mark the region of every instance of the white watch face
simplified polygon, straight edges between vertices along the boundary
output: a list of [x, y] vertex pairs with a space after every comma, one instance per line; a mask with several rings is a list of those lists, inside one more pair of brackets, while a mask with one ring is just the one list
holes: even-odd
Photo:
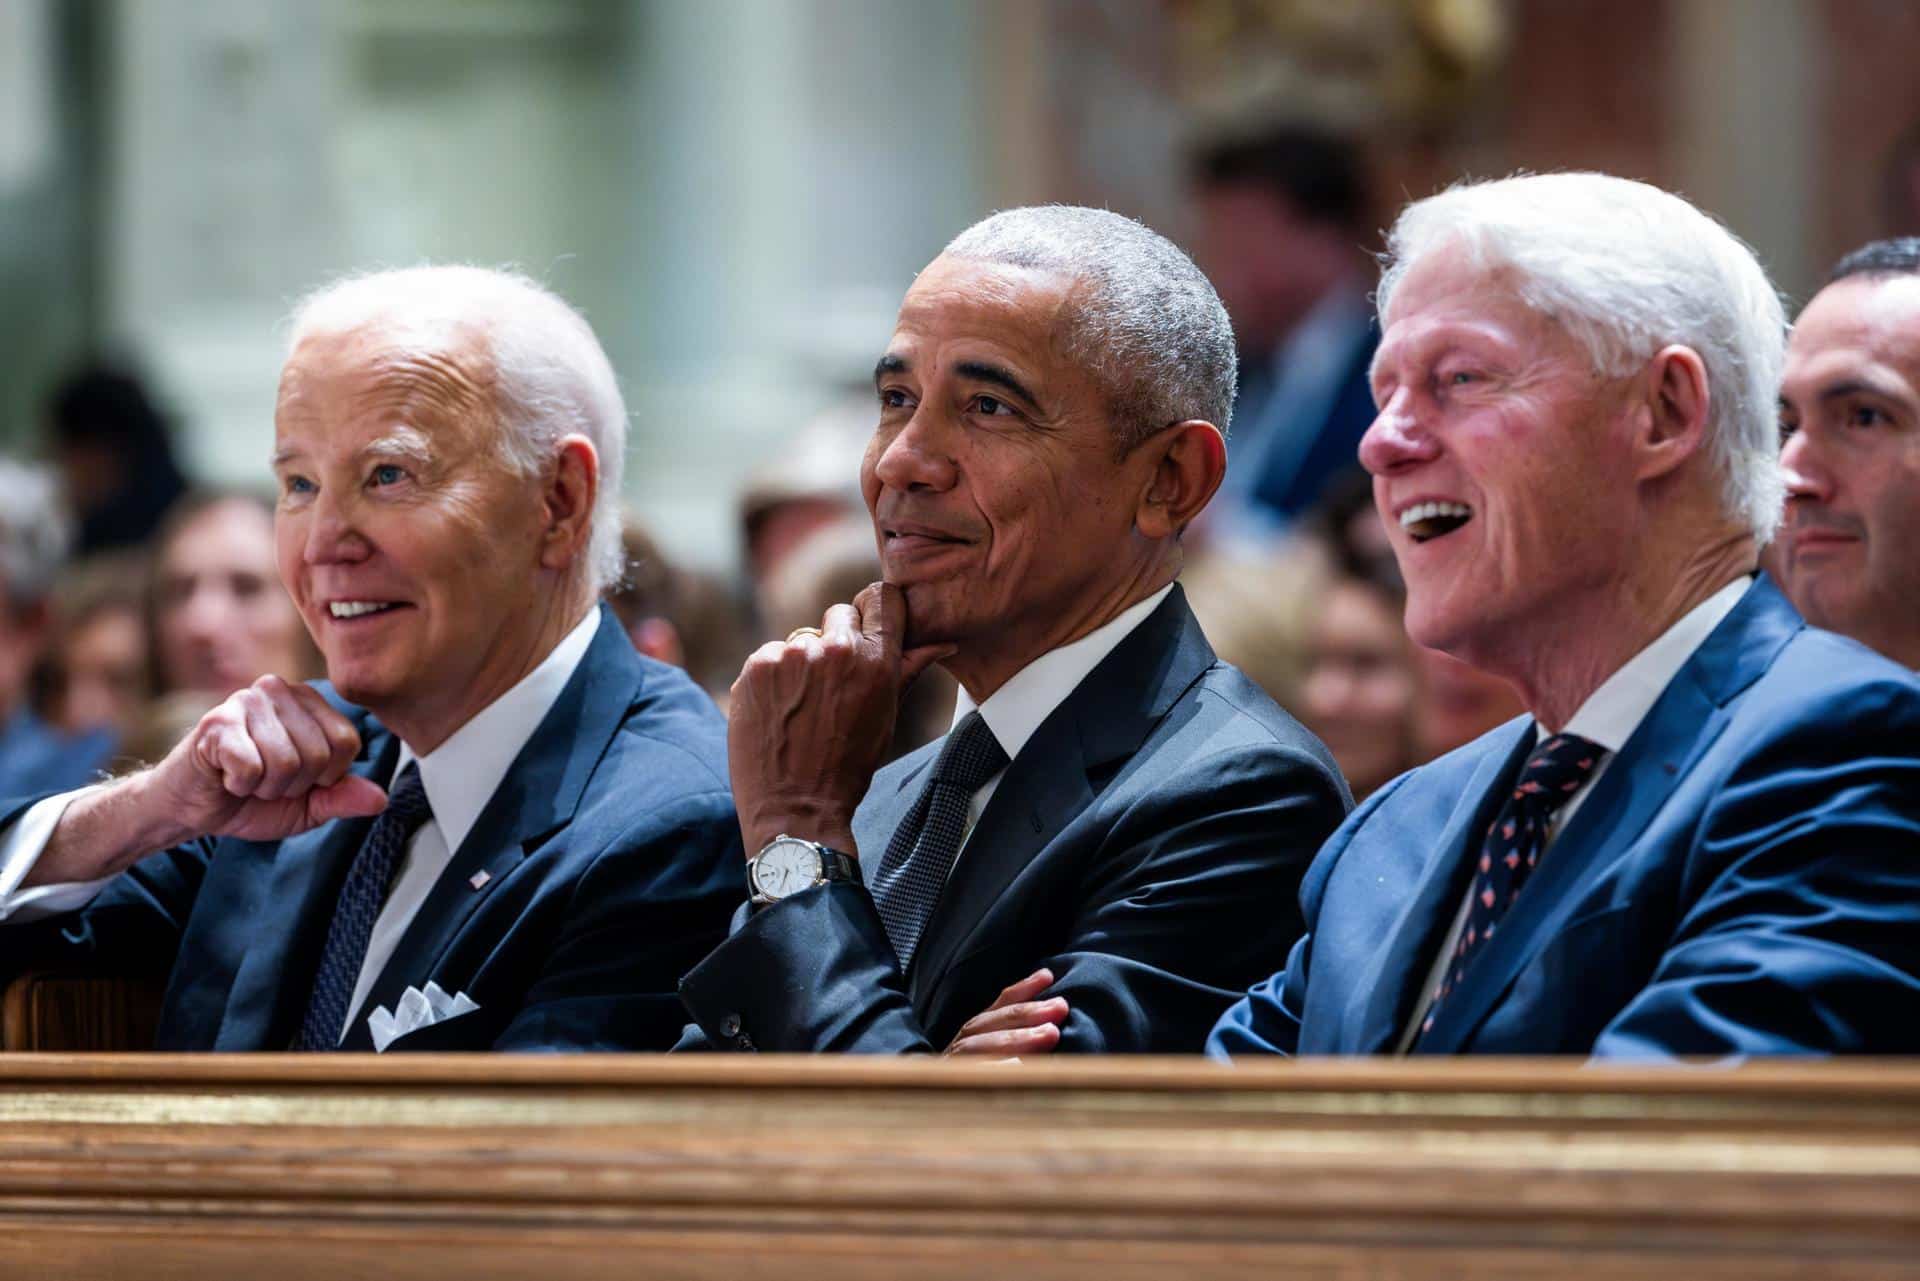
[[754, 865], [754, 883], [759, 893], [767, 898], [781, 899], [811, 887], [820, 881], [823, 871], [820, 855], [807, 843], [797, 840], [771, 842], [758, 856]]

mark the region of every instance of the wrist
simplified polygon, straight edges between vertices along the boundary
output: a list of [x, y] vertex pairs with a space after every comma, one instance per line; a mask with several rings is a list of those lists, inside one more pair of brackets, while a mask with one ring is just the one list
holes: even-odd
[[756, 815], [752, 821], [742, 820], [742, 831], [745, 853], [749, 859], [782, 834], [822, 844], [856, 858], [849, 814], [812, 808]]

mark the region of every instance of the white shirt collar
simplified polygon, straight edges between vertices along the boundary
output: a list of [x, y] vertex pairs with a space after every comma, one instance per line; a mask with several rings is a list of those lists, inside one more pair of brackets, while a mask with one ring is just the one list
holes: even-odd
[[[1172, 583], [1129, 607], [1086, 636], [1045, 653], [1020, 670], [977, 707], [1008, 759], [1015, 758], [1039, 727], [1109, 653], [1158, 607], [1172, 590]], [[957, 694], [953, 723], [954, 727], [977, 706], [963, 687]]]
[[430, 753], [419, 757], [403, 742], [394, 777], [416, 758], [434, 822], [440, 827], [448, 853], [457, 851], [523, 747], [544, 719], [579, 664], [594, 637], [601, 615], [595, 606], [530, 673], [470, 719]]
[[1617, 754], [1686, 662], [1740, 601], [1754, 580], [1748, 575], [1739, 577], [1696, 606], [1601, 684], [1567, 722], [1563, 732], [1586, 738]]

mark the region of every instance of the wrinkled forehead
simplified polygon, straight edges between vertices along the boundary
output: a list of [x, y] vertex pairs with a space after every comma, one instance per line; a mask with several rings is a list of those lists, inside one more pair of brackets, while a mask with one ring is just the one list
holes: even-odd
[[336, 329], [312, 329], [298, 336], [282, 369], [276, 413], [277, 436], [349, 425], [405, 425], [432, 436], [449, 433], [476, 438], [496, 429], [496, 381], [485, 331], [478, 325], [453, 321], [422, 322], [392, 315]]

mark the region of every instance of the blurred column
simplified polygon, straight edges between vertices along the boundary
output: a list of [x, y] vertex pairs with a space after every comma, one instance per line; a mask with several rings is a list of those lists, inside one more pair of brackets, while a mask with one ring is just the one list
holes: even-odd
[[741, 481], [839, 388], [866, 381], [890, 331], [894, 310], [911, 277], [952, 235], [988, 210], [994, 41], [976, 5], [905, 5], [883, 0], [710, 0], [703, 4], [637, 3], [632, 109], [625, 147], [632, 158], [633, 278], [645, 282], [629, 301], [630, 329], [644, 339], [627, 374], [635, 427], [630, 489], [636, 506], [673, 555], [708, 567], [731, 562], [735, 546], [730, 497]]
[[1777, 286], [1803, 301], [1820, 268], [1812, 260], [1816, 230], [1812, 138], [1818, 122], [1814, 77], [1817, 43], [1824, 29], [1814, 19], [1811, 0], [1690, 0], [1670, 6], [1668, 71], [1673, 78], [1678, 185], [1685, 195], [1718, 216], [1755, 248]]
[[334, 6], [238, 0], [117, 0], [113, 33], [113, 98], [107, 217], [107, 300], [111, 334], [147, 368], [183, 425], [179, 454], [191, 473], [204, 480], [263, 488], [270, 484], [271, 414], [282, 339], [276, 328], [287, 306], [333, 257], [337, 219], [330, 131], [341, 73]]
[[91, 299], [84, 259], [89, 247], [84, 178], [88, 156], [76, 132], [81, 123], [68, 108], [84, 93], [86, 17], [81, 6], [59, 9], [52, 0], [0, 0], [0, 449], [30, 450], [36, 443], [38, 407], [49, 385], [84, 349]]

